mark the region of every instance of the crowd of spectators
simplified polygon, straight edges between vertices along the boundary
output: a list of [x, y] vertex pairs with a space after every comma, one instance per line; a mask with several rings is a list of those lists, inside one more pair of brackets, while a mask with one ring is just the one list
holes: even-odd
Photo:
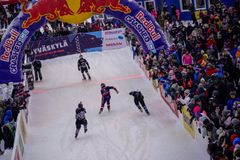
[[[211, 6], [207, 12], [200, 12], [200, 19], [197, 21], [193, 16], [193, 23], [184, 24], [180, 19], [180, 12], [173, 4], [171, 7], [171, 15], [165, 3], [163, 10], [160, 14], [153, 10], [151, 13], [156, 19], [165, 31], [171, 35], [173, 44], [168, 51], [161, 50], [159, 54], [155, 54], [151, 53], [145, 54], [134, 35], [127, 29], [126, 35], [128, 43], [132, 46], [133, 50], [138, 56], [142, 58], [146, 68], [151, 74], [151, 78], [158, 81], [163, 86], [166, 97], [171, 97], [172, 101], [176, 101], [181, 113], [182, 106], [186, 106], [192, 117], [189, 123], [193, 123], [197, 122], [198, 131], [204, 138], [208, 138], [208, 152], [212, 159], [216, 160], [219, 159], [240, 159], [240, 17], [240, 11], [239, 4], [234, 7], [227, 7], [220, 3], [216, 3]], [[6, 101], [0, 101], [0, 116], [1, 122], [0, 139], [5, 141], [5, 149], [13, 147], [14, 125], [19, 109], [26, 107], [26, 98], [29, 96], [27, 92], [22, 92], [23, 86], [20, 85], [14, 89], [19, 92], [13, 91], [11, 98]], [[71, 25], [57, 21], [43, 26], [43, 31], [37, 31], [31, 40], [36, 40], [47, 37], [53, 37], [72, 33], [87, 32], [112, 29], [124, 26], [121, 22], [115, 19], [107, 20], [98, 20], [93, 23], [86, 22], [78, 25]], [[0, 29], [6, 28], [19, 11], [19, 4], [6, 7], [1, 6], [0, 11]]]
[[64, 36], [64, 35], [80, 33], [91, 32], [106, 30], [108, 30], [116, 28], [124, 27], [124, 24], [118, 20], [114, 18], [110, 19], [98, 19], [94, 21], [91, 23], [86, 21], [86, 22], [75, 25], [64, 23], [58, 21], [50, 23], [49, 24], [42, 27], [44, 29], [41, 31], [37, 31], [31, 40], [36, 41], [34, 40], [39, 40], [49, 37], [47, 38], [51, 37]]
[[16, 123], [18, 115], [20, 110], [24, 109], [25, 110], [27, 109], [27, 105], [28, 97], [30, 96], [29, 92], [24, 89], [24, 85], [22, 83], [18, 84], [8, 83], [10, 84], [1, 84], [0, 87], [0, 115], [0, 155], [3, 154], [6, 149], [12, 149], [14, 144], [15, 133], [16, 129]]
[[238, 4], [234, 7], [227, 7], [220, 3], [216, 3], [209, 8], [208, 13], [200, 12], [200, 19], [192, 23], [184, 24], [176, 18], [172, 18], [169, 13], [164, 12], [158, 16], [163, 26], [172, 38], [173, 44], [168, 51], [161, 50], [159, 54], [144, 54], [141, 46], [130, 32], [127, 35], [132, 42], [132, 47], [137, 56], [142, 58], [146, 68], [149, 72], [152, 79], [157, 80], [163, 86], [166, 97], [171, 97], [172, 101], [177, 102], [178, 108], [181, 113], [182, 106], [186, 106], [188, 111], [192, 117], [188, 124], [196, 123], [198, 130], [202, 137], [208, 139], [208, 146], [207, 151], [213, 160], [225, 160], [240, 159], [240, 15], [240, 9]]

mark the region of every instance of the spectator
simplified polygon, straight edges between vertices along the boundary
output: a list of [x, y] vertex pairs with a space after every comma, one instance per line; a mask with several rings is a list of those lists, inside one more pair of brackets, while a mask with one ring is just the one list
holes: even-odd
[[35, 60], [33, 63], [34, 70], [35, 74], [35, 81], [38, 81], [38, 77], [41, 81], [42, 79], [42, 75], [41, 71], [42, 65], [40, 60]]

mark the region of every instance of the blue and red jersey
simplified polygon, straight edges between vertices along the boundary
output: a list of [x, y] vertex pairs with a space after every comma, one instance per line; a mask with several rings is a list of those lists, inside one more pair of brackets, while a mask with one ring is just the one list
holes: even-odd
[[102, 98], [110, 98], [111, 97], [110, 92], [111, 88], [112, 89], [116, 90], [116, 88], [112, 86], [105, 86], [107, 87], [103, 87], [101, 90]]

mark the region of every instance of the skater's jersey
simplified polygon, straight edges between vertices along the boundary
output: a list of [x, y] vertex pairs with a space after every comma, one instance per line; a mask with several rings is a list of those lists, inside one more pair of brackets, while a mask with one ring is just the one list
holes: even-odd
[[76, 120], [84, 120], [85, 119], [85, 115], [86, 111], [85, 108], [77, 108], [76, 111], [76, 115], [75, 116]]
[[139, 100], [143, 100], [144, 98], [144, 97], [140, 91], [133, 91], [129, 93], [131, 95], [135, 98], [133, 99]]
[[82, 68], [89, 68], [89, 65], [86, 59], [82, 58], [81, 57], [78, 61], [78, 69], [79, 67]]
[[101, 90], [101, 93], [103, 98], [109, 98], [110, 96], [110, 89], [112, 89], [116, 90], [116, 88], [111, 86], [105, 86], [107, 87], [103, 87]]

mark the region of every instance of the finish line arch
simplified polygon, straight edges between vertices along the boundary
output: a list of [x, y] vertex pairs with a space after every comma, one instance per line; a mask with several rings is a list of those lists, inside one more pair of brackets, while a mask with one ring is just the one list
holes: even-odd
[[48, 0], [40, 0], [32, 5], [31, 7], [27, 8], [28, 0], [19, 0], [22, 4], [22, 12], [12, 21], [2, 39], [0, 46], [0, 83], [17, 82], [22, 82], [22, 62], [24, 49], [33, 34], [38, 30], [48, 21], [54, 21], [58, 19], [64, 22], [73, 23], [78, 23], [82, 22], [95, 14], [107, 14], [119, 19], [120, 20], [135, 33], [143, 48], [147, 52], [158, 53], [162, 49], [168, 49], [168, 43], [160, 27], [153, 17], [142, 7], [138, 5], [135, 1], [127, 0], [80, 0], [77, 5], [75, 0], [52, 0], [51, 2]]

